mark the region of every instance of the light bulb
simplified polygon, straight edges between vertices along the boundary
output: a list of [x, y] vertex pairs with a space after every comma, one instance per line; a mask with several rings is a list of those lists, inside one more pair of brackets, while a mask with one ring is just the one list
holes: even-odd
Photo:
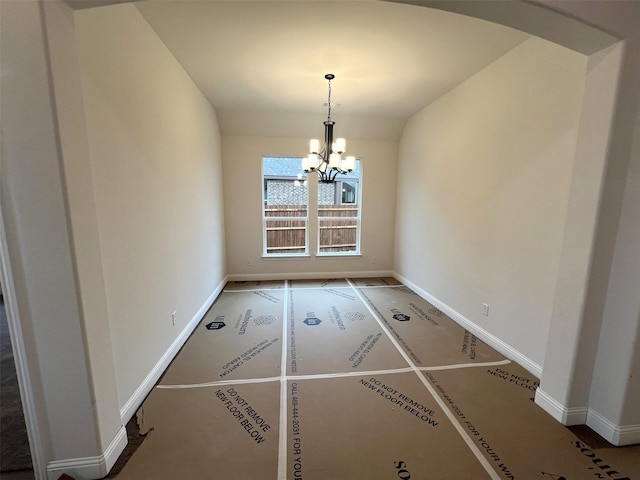
[[351, 171], [355, 168], [355, 164], [356, 160], [354, 156], [348, 156], [344, 159], [343, 163], [343, 167], [342, 165], [343, 170]]

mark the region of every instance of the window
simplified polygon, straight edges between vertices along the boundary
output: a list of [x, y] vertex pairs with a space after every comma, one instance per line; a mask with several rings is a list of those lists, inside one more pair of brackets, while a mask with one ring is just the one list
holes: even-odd
[[263, 157], [263, 252], [264, 256], [303, 255], [308, 254], [308, 186], [306, 173], [301, 169], [301, 158]]
[[353, 254], [360, 254], [360, 220], [361, 216], [360, 201], [360, 161], [356, 160], [356, 169], [345, 175], [339, 175], [336, 183], [318, 183], [318, 255]]
[[309, 255], [309, 194], [317, 195], [317, 210], [312, 208], [313, 215], [318, 217], [313, 219], [312, 230], [317, 224], [317, 232], [312, 233], [318, 244], [313, 246], [319, 256], [359, 254], [360, 250], [361, 186], [360, 163], [357, 159], [355, 169], [347, 175], [339, 175], [335, 183], [318, 183], [315, 174], [309, 175], [314, 184], [309, 185], [307, 175], [302, 169], [302, 158], [263, 157], [263, 253], [264, 257], [303, 256]]
[[357, 204], [356, 198], [357, 192], [357, 182], [341, 182], [341, 190], [340, 188], [341, 196], [341, 204]]

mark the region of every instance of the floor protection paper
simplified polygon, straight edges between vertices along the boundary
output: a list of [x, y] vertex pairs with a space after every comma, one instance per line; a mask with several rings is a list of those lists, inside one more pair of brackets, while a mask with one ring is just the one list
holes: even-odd
[[278, 290], [263, 290], [223, 292], [189, 339], [178, 356], [174, 360], [161, 380], [160, 384], [200, 384], [214, 381], [272, 377], [280, 377], [283, 305], [284, 289]]
[[325, 288], [329, 289], [334, 288], [349, 288], [350, 286], [346, 279], [342, 278], [343, 279], [329, 279], [315, 280], [311, 279], [307, 280], [304, 279], [300, 280], [292, 280], [290, 283], [290, 287], [294, 289], [299, 288]]
[[248, 290], [280, 289], [284, 288], [284, 281], [280, 280], [270, 280], [266, 281], [231, 281], [226, 284], [224, 289], [225, 291]]
[[417, 367], [499, 361], [505, 358], [457, 324], [442, 312], [407, 287], [373, 288], [363, 288], [357, 289], [384, 323], [394, 337]]
[[147, 437], [118, 476], [118, 480], [233, 479], [277, 479], [278, 462], [280, 389], [279, 381], [256, 384], [227, 385], [216, 387], [194, 388], [156, 388], [145, 402], [138, 415], [142, 433], [147, 433]]
[[630, 479], [632, 474], [640, 474], [640, 456], [634, 472], [625, 472], [612, 461], [607, 459], [577, 438], [565, 427], [556, 421], [532, 401], [539, 381], [515, 362], [500, 366], [464, 368], [423, 372], [423, 374], [477, 447], [503, 479], [521, 479], [570, 480], [603, 478], [621, 480]]
[[554, 420], [532, 401], [539, 379], [491, 349], [415, 293], [389, 278], [229, 283], [141, 407], [136, 418], [146, 439], [116, 476], [117, 480], [213, 479], [274, 480], [394, 480], [398, 479], [455, 480], [586, 480], [602, 478], [610, 480], [640, 480], [640, 446], [626, 449], [596, 448]]
[[350, 289], [293, 289], [289, 290], [288, 317], [288, 375], [300, 375], [325, 374], [404, 368], [409, 366], [354, 290]]
[[490, 477], [431, 395], [427, 391], [416, 374], [410, 372], [352, 377], [292, 381], [288, 383], [288, 478], [321, 479], [392, 479], [396, 478], [461, 479], [483, 480]]
[[354, 285], [360, 287], [369, 286], [367, 287], [384, 286], [400, 286], [403, 284], [392, 277], [373, 277], [371, 278], [353, 278], [348, 280]]

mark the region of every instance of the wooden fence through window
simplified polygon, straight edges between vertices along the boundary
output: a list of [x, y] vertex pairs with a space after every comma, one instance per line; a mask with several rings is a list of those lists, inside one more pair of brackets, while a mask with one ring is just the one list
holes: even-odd
[[[265, 210], [265, 216], [267, 236], [267, 253], [305, 253], [305, 238], [308, 229], [306, 223], [307, 207], [303, 205], [266, 205]], [[356, 251], [357, 246], [358, 214], [358, 207], [354, 205], [318, 205], [318, 211], [320, 234], [320, 253]]]

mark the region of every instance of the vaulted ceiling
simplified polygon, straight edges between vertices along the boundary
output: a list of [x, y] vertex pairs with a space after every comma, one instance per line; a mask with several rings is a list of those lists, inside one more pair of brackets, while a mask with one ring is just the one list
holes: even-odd
[[[134, 3], [140, 12], [209, 100], [219, 114], [222, 129], [232, 129], [251, 122], [248, 116], [283, 115], [315, 115], [320, 123], [326, 115], [327, 85], [324, 75], [332, 72], [336, 77], [332, 84], [333, 117], [365, 117], [372, 121], [391, 121], [401, 125], [410, 116], [528, 38], [525, 33], [485, 21], [432, 8], [373, 0], [347, 1], [272, 1], [147, 0]], [[87, 6], [83, 0], [67, 0], [76, 7]]]

